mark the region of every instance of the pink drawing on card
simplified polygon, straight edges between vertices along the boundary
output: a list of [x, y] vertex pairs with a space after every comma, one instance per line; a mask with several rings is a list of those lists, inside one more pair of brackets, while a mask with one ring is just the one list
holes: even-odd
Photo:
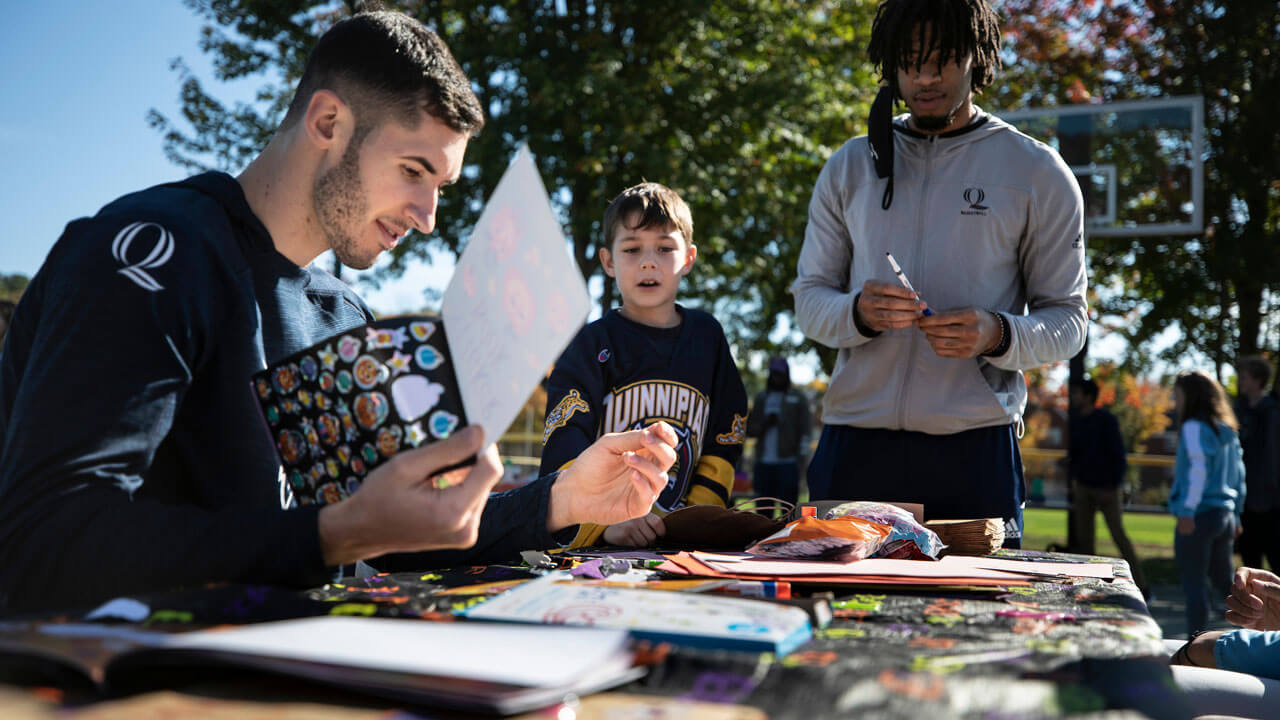
[[463, 288], [468, 297], [475, 297], [477, 289], [474, 274], [469, 266], [466, 266], [462, 272], [462, 276]]
[[498, 263], [506, 262], [514, 253], [519, 242], [520, 233], [515, 213], [507, 208], [501, 208], [496, 210], [489, 228], [491, 240], [490, 245], [494, 257]]
[[537, 310], [537, 304], [534, 300], [523, 277], [515, 267], [508, 269], [504, 279], [503, 296], [503, 306], [513, 332], [520, 337], [527, 334], [531, 327]]
[[569, 327], [571, 320], [569, 316], [568, 301], [563, 293], [557, 290], [546, 295], [546, 303], [545, 316], [556, 334], [563, 334]]

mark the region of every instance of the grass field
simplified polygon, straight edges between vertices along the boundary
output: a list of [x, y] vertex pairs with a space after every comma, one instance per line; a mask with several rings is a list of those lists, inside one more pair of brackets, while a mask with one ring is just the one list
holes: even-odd
[[[1178, 584], [1177, 571], [1174, 562], [1173, 543], [1175, 520], [1170, 514], [1126, 513], [1123, 519], [1125, 530], [1135, 548], [1149, 584]], [[1042, 551], [1052, 544], [1065, 545], [1067, 537], [1067, 515], [1066, 510], [1035, 508], [1028, 508], [1024, 514], [1024, 533], [1022, 548]], [[1095, 520], [1097, 542], [1096, 550], [1099, 555], [1121, 557], [1103, 518], [1099, 513]]]

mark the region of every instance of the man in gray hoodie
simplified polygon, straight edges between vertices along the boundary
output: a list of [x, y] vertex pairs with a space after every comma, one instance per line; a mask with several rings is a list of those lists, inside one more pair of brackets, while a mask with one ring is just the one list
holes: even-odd
[[[824, 430], [807, 474], [812, 499], [871, 499], [923, 502], [927, 518], [1005, 518], [1007, 546], [1019, 546], [1024, 485], [1017, 436], [1027, 396], [1021, 370], [1071, 358], [1084, 344], [1086, 317], [1082, 195], [1070, 170], [1055, 151], [973, 105], [973, 95], [992, 82], [999, 64], [999, 20], [985, 0], [883, 0], [877, 10], [868, 51], [886, 83], [873, 107], [868, 136], [855, 137], [832, 155], [816, 182], [794, 287], [797, 324], [808, 337], [839, 350], [823, 408]], [[892, 102], [903, 101], [910, 113], [891, 118]]]

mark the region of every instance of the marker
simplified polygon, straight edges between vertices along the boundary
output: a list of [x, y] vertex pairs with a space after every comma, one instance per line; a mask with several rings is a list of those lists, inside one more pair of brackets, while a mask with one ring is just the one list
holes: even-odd
[[[886, 251], [886, 256], [894, 272], [902, 285], [916, 295], [917, 299], [923, 302], [918, 293], [911, 284], [896, 261], [890, 253]], [[923, 311], [923, 315], [928, 316], [932, 316], [933, 314], [930, 309], [926, 307]]]
[[790, 583], [786, 581], [742, 581], [730, 583], [714, 590], [717, 592], [752, 597], [773, 598], [786, 599], [791, 597], [791, 590]]

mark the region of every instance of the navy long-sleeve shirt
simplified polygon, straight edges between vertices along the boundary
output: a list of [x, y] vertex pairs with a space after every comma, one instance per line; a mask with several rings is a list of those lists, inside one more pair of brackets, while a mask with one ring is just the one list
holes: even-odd
[[[91, 218], [70, 222], [16, 308], [0, 369], [0, 611], [80, 605], [115, 595], [220, 581], [306, 585], [322, 583], [333, 572], [324, 566], [317, 528], [318, 507], [283, 509], [279, 464], [250, 388], [250, 375], [270, 362], [373, 319], [367, 307], [348, 287], [319, 268], [299, 268], [279, 253], [232, 176], [209, 173], [122, 197]], [[491, 500], [482, 521], [480, 541], [472, 551], [400, 556], [388, 564], [425, 566], [510, 555], [520, 549], [555, 545], [544, 526], [551, 477]]]

